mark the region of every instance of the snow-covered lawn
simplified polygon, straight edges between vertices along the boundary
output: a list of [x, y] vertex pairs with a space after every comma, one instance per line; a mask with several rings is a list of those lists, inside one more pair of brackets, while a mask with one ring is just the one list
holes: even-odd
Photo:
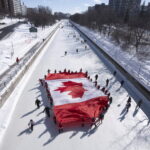
[[19, 58], [23, 57], [25, 53], [29, 50], [37, 43], [42, 41], [44, 37], [45, 39], [52, 30], [53, 30], [56, 25], [51, 26], [44, 28], [46, 29], [38, 28], [38, 32], [36, 36], [36, 33], [30, 33], [29, 31], [30, 25], [28, 24], [23, 24], [17, 27], [16, 27], [13, 33], [11, 33], [11, 35], [0, 41], [0, 74], [4, 72], [5, 70], [9, 68], [9, 66], [13, 64], [16, 60], [17, 56]]
[[[141, 109], [136, 110], [136, 100], [132, 99], [131, 106], [128, 113], [125, 113], [124, 108], [129, 95], [124, 88], [119, 88], [120, 84], [102, 62], [93, 52], [90, 48], [84, 49], [85, 45], [73, 38], [74, 31], [79, 38], [79, 35], [73, 28], [66, 26], [66, 22], [64, 22], [65, 26], [64, 29], [61, 29], [56, 33], [54, 39], [50, 41], [36, 61], [27, 73], [23, 78], [5, 104], [0, 110], [0, 150], [29, 150], [33, 149], [38, 150], [63, 150], [61, 149], [70, 150], [141, 150], [149, 150], [150, 144], [150, 126], [148, 123], [148, 119]], [[88, 71], [93, 80], [96, 73], [99, 77], [98, 83], [102, 86], [104, 86], [107, 78], [111, 79], [108, 88], [113, 98], [113, 102], [105, 116], [102, 124], [97, 128], [88, 129], [86, 128], [78, 128], [65, 130], [62, 134], [58, 134], [58, 130], [54, 124], [52, 118], [48, 119], [42, 112], [45, 106], [48, 105], [46, 94], [42, 87], [39, 84], [38, 79], [43, 77], [47, 70], [51, 68], [51, 71], [58, 70], [64, 70], [65, 68], [75, 71], [83, 67], [83, 71], [89, 70]], [[27, 125], [30, 119], [33, 119], [35, 123], [34, 132], [30, 133]], [[35, 101], [37, 97], [43, 102], [40, 109], [36, 110]], [[63, 56], [65, 51], [68, 52], [67, 56]], [[79, 53], [76, 53], [76, 48], [79, 48]]]
[[[146, 57], [146, 59], [138, 59], [134, 49], [136, 48], [132, 47], [130, 50], [130, 52], [125, 51], [118, 45], [117, 45], [109, 38], [108, 37], [101, 34], [97, 31], [94, 31], [85, 27], [81, 26], [77, 24], [74, 24], [81, 30], [91, 39], [98, 45], [115, 60], [132, 75], [139, 81], [150, 91], [150, 58], [149, 61]], [[147, 50], [148, 51], [150, 52], [149, 48]], [[143, 52], [146, 51], [146, 50], [143, 50]]]

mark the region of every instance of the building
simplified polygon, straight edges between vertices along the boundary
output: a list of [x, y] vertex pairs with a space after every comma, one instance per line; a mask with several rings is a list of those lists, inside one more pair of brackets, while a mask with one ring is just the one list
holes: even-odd
[[19, 0], [0, 0], [0, 12], [6, 14], [12, 15], [15, 16], [21, 14], [22, 14], [21, 1]]
[[19, 0], [9, 0], [10, 2], [10, 8], [11, 6], [10, 13], [13, 14], [15, 16], [22, 14], [21, 1]]
[[1, 14], [6, 13], [8, 13], [9, 9], [8, 11], [8, 1], [6, 0], [0, 0], [0, 12]]
[[22, 11], [22, 15], [25, 16], [27, 15], [27, 8], [25, 4], [24, 3], [21, 5]]
[[120, 16], [125, 16], [128, 12], [129, 16], [133, 16], [137, 15], [140, 11], [140, 8], [141, 0], [109, 0], [109, 6]]

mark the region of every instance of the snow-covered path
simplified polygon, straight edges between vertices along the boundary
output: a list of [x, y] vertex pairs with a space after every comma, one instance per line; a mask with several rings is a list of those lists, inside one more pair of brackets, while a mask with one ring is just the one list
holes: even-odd
[[[13, 107], [14, 111], [3, 139], [0, 144], [0, 150], [29, 150], [33, 149], [40, 150], [59, 150], [63, 149], [68, 150], [111, 150], [148, 150], [150, 146], [150, 125], [148, 125], [148, 120], [144, 113], [140, 109], [135, 111], [136, 103], [132, 99], [131, 107], [128, 114], [124, 114], [124, 108], [129, 95], [124, 88], [118, 89], [120, 84], [93, 52], [93, 51], [88, 48], [87, 50], [84, 49], [85, 45], [73, 38], [74, 29], [70, 27], [66, 26], [66, 22], [64, 22], [65, 26], [57, 32], [53, 40], [49, 43], [45, 49], [22, 80], [1, 110], [0, 111], [0, 118], [5, 117]], [[99, 76], [99, 82], [103, 87], [107, 78], [111, 80], [109, 87], [111, 93], [113, 97], [113, 102], [104, 119], [103, 123], [98, 128], [89, 130], [85, 128], [81, 128], [71, 129], [59, 135], [52, 119], [45, 118], [45, 114], [41, 113], [44, 109], [43, 105], [47, 105], [47, 101], [45, 93], [39, 84], [38, 79], [43, 77], [49, 67], [53, 72], [55, 69], [59, 70], [70, 69], [74, 71], [78, 70], [82, 67], [85, 72], [87, 70], [93, 78], [98, 72]], [[29, 134], [27, 125], [30, 119], [33, 119], [36, 125], [33, 132]], [[37, 97], [44, 102], [38, 111], [34, 103]], [[5, 128], [5, 124], [0, 121], [0, 131]], [[68, 52], [67, 56], [64, 56], [64, 51]], [[79, 48], [79, 53], [76, 53], [76, 48]], [[78, 33], [75, 34], [79, 37]], [[3, 112], [7, 110], [7, 112]]]

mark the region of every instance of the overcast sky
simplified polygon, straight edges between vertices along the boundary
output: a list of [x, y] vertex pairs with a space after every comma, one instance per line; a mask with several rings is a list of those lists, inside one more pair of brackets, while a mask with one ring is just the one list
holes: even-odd
[[[86, 10], [87, 10], [88, 6], [92, 6], [96, 4], [104, 3], [108, 4], [108, 1], [110, 0], [20, 0], [23, 2], [29, 7], [35, 7], [39, 5], [43, 5], [48, 6], [52, 9], [53, 12], [59, 11], [60, 13], [60, 11], [66, 13], [70, 13], [72, 14], [78, 12], [82, 12]], [[150, 2], [150, 0], [145, 0], [146, 4], [149, 2]], [[143, 3], [144, 0], [142, 0]]]

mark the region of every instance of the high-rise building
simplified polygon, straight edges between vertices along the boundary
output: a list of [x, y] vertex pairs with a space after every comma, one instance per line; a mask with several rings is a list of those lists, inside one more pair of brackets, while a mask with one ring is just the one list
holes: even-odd
[[0, 0], [0, 13], [7, 13], [8, 11], [8, 1], [6, 0]]
[[137, 15], [140, 11], [140, 8], [141, 0], [109, 0], [109, 6], [120, 16], [125, 16], [127, 12], [128, 14], [129, 12], [130, 17], [131, 16]]
[[15, 16], [19, 14], [22, 14], [21, 1], [19, 0], [0, 0], [0, 12], [3, 13], [7, 13], [11, 15], [14, 15]]
[[10, 8], [11, 13], [15, 16], [21, 14], [22, 14], [21, 1], [19, 0], [7, 0], [10, 1], [10, 5], [11, 9]]
[[27, 15], [27, 8], [25, 4], [24, 3], [21, 5], [22, 11], [22, 15], [25, 16]]

